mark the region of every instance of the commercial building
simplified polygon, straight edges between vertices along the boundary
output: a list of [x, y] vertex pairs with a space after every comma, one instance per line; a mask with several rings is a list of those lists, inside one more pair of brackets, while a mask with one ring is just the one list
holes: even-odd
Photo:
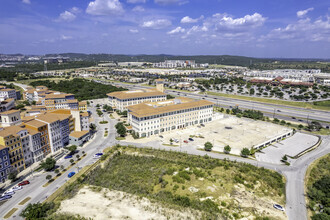
[[140, 137], [144, 137], [165, 132], [183, 128], [197, 124], [201, 123], [205, 123], [212, 121], [213, 115], [213, 103], [209, 101], [203, 100], [195, 100], [187, 98], [181, 97], [171, 100], [162, 101], [158, 102], [142, 103], [134, 105], [128, 107], [128, 121], [132, 128], [135, 133]]
[[156, 89], [138, 89], [140, 90], [126, 91], [115, 92], [109, 93], [107, 94], [109, 101], [110, 106], [116, 110], [124, 111], [128, 109], [126, 108], [131, 105], [134, 105], [145, 102], [153, 102], [162, 101], [166, 100], [166, 94], [162, 91], [160, 91]]
[[280, 77], [273, 78], [275, 79], [269, 78], [260, 77], [256, 78], [252, 78], [249, 82], [251, 83], [258, 84], [266, 84], [276, 86], [290, 85], [291, 86], [306, 86], [310, 87], [313, 86], [313, 83], [309, 82], [305, 82], [297, 80], [289, 79], [283, 79], [285, 78], [278, 76]]
[[70, 144], [79, 146], [83, 144], [89, 140], [90, 138], [90, 132], [86, 130], [84, 131], [75, 131], [70, 134]]

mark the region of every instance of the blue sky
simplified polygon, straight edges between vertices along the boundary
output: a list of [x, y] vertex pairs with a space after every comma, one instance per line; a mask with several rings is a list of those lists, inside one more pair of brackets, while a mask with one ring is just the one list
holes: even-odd
[[73, 52], [92, 53], [135, 54], [212, 55], [238, 55], [258, 57], [330, 58], [330, 4], [328, 0], [192, 0], [0, 0], [0, 53], [13, 53], [36, 54]]

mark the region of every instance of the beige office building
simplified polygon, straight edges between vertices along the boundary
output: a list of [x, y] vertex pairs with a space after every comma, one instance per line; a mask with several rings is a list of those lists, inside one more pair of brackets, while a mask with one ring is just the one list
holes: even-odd
[[132, 127], [132, 128], [140, 137], [144, 137], [165, 132], [183, 128], [197, 124], [201, 124], [206, 123], [212, 121], [213, 117], [213, 103], [209, 101], [205, 100], [195, 100], [187, 98], [182, 97], [174, 99], [157, 102], [142, 103], [128, 107], [128, 121]]
[[166, 94], [163, 92], [156, 89], [138, 89], [140, 90], [124, 91], [108, 93], [107, 95], [109, 100], [109, 105], [116, 110], [124, 111], [127, 110], [127, 106], [134, 105], [146, 102], [156, 102], [166, 100]]

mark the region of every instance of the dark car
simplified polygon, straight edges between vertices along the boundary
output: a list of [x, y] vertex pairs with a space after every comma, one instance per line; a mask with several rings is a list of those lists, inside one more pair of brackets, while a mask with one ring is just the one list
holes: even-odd
[[72, 155], [67, 155], [63, 158], [66, 159], [72, 158]]
[[102, 153], [97, 153], [94, 155], [101, 156], [104, 154]]
[[294, 117], [292, 117], [292, 119], [297, 119]]
[[205, 127], [205, 125], [203, 124], [199, 124], [203, 127]]
[[190, 141], [194, 141], [194, 139], [192, 138], [187, 139]]
[[69, 179], [70, 178], [75, 175], [75, 172], [70, 172], [68, 175]]
[[27, 180], [23, 181], [18, 184], [18, 186], [22, 186], [30, 184], [31, 183]]
[[4, 195], [6, 196], [1, 196], [0, 199], [0, 201], [6, 200], [12, 198], [12, 196], [10, 195]]
[[281, 110], [277, 110], [277, 112], [281, 112]]

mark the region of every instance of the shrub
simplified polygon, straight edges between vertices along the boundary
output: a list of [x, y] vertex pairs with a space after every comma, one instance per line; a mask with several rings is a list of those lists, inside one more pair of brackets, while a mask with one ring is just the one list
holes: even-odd
[[205, 152], [206, 151], [211, 151], [213, 147], [212, 143], [210, 142], [206, 142], [204, 145]]

